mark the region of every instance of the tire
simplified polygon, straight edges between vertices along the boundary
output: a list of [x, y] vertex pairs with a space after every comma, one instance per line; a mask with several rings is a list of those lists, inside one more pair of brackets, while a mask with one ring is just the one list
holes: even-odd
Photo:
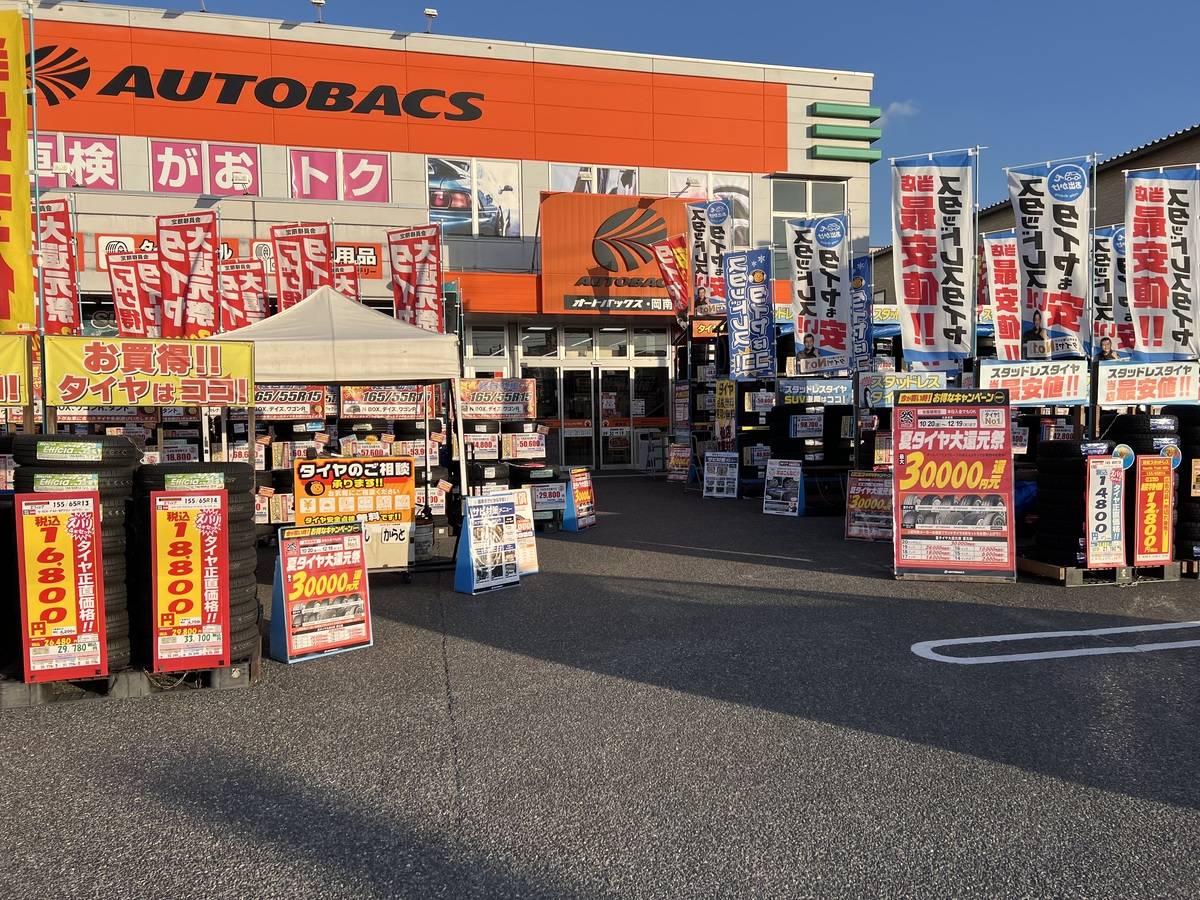
[[1143, 413], [1130, 414], [1118, 414], [1104, 429], [1105, 438], [1116, 439], [1116, 435], [1128, 436], [1138, 434], [1151, 434], [1151, 416]]
[[1080, 535], [1076, 537], [1060, 535], [1037, 533], [1034, 541], [1037, 548], [1051, 552], [1061, 553], [1082, 552], [1084, 548], [1082, 529]]
[[1070, 490], [1043, 488], [1039, 486], [1037, 493], [1039, 515], [1046, 510], [1060, 510], [1073, 512], [1077, 509], [1082, 510], [1086, 508], [1086, 494], [1084, 489]]
[[118, 529], [106, 532], [102, 530], [102, 541], [101, 543], [103, 556], [116, 555], [123, 555], [127, 544], [126, 530], [123, 528]]
[[1158, 455], [1162, 444], [1169, 443], [1179, 444], [1178, 436], [1164, 433], [1156, 434], [1145, 433], [1127, 436], [1120, 441], [1128, 446], [1138, 455]]
[[1174, 558], [1178, 560], [1196, 561], [1200, 561], [1200, 542], [1176, 541], [1174, 548]]
[[1177, 521], [1181, 523], [1200, 523], [1200, 498], [1182, 498], [1177, 500], [1176, 510], [1177, 512]]
[[1179, 431], [1181, 442], [1184, 446], [1200, 446], [1200, 424], [1189, 424], [1181, 427]]
[[1182, 521], [1175, 524], [1175, 536], [1176, 540], [1182, 543], [1200, 543], [1200, 523], [1191, 521]]
[[1054, 441], [1039, 441], [1037, 445], [1037, 460], [1042, 460], [1050, 458], [1073, 458], [1082, 456], [1081, 442], [1077, 440], [1058, 440]]
[[256, 648], [261, 647], [261, 636], [257, 623], [231, 634], [230, 641], [230, 650], [229, 657], [230, 661], [240, 661], [251, 658]]
[[240, 542], [235, 546], [231, 536], [229, 555], [229, 569], [231, 579], [256, 573], [258, 564], [257, 551], [253, 545], [248, 546]]
[[[12, 452], [16, 463], [20, 465], [60, 468], [64, 470], [88, 469], [94, 467], [132, 466], [141, 460], [143, 454], [130, 439], [122, 436], [62, 434], [44, 435], [19, 434], [14, 436]], [[99, 459], [93, 463], [83, 462], [76, 459], [60, 460], [42, 457], [53, 452], [45, 445], [58, 443], [98, 444], [100, 448]]]
[[1043, 475], [1056, 477], [1085, 476], [1087, 471], [1087, 458], [1082, 456], [1076, 458], [1057, 458], [1053, 457], [1036, 460], [1036, 470], [1040, 479]]
[[1077, 519], [1073, 517], [1053, 518], [1044, 518], [1039, 516], [1036, 528], [1036, 535], [1057, 538], [1069, 537], [1074, 538], [1083, 538], [1086, 531], [1086, 521], [1081, 517]]
[[118, 671], [128, 667], [131, 660], [131, 643], [130, 638], [126, 636], [107, 643], [107, 653], [109, 672]]
[[210, 463], [193, 462], [181, 464], [157, 464], [140, 466], [134, 480], [142, 493], [165, 490], [165, 483], [167, 475], [192, 474], [208, 474], [217, 473], [223, 475], [224, 489], [231, 494], [252, 492], [255, 488], [255, 471], [249, 463], [232, 462], [228, 463]]
[[130, 621], [130, 615], [127, 608], [123, 608], [109, 612], [106, 607], [105, 622], [106, 634], [110, 640], [113, 638], [127, 635], [129, 631]]

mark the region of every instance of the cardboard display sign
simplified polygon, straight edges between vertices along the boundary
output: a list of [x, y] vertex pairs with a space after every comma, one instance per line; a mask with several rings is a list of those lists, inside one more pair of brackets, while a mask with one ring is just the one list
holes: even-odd
[[474, 594], [513, 586], [519, 584], [518, 539], [516, 506], [510, 492], [464, 497], [463, 502], [464, 521], [458, 549], [454, 587], [455, 591], [468, 594]]
[[412, 523], [415, 513], [414, 458], [390, 456], [357, 460], [334, 459], [294, 460], [295, 502], [295, 525], [300, 526], [355, 521], [391, 523]]
[[567, 493], [567, 505], [564, 511], [563, 524], [563, 531], [577, 532], [597, 524], [595, 497], [594, 489], [590, 471], [585, 468], [575, 468], [570, 470], [570, 480]]
[[1132, 565], [1137, 566], [1161, 565], [1171, 562], [1173, 555], [1172, 528], [1172, 512], [1174, 499], [1172, 459], [1164, 456], [1138, 456], [1136, 460], [1136, 516], [1134, 522], [1134, 549]]
[[846, 539], [890, 542], [893, 537], [893, 514], [892, 473], [880, 471], [851, 471], [848, 476], [845, 534]]
[[691, 464], [691, 447], [684, 443], [671, 443], [668, 447], [667, 472], [667, 481], [687, 483]]
[[801, 461], [769, 459], [766, 464], [766, 473], [763, 503], [763, 514], [786, 516], [798, 516], [804, 513], [804, 486], [802, 465]]
[[229, 599], [228, 504], [226, 491], [209, 491], [157, 491], [151, 493], [151, 554], [153, 603], [152, 654], [154, 671], [167, 672], [229, 666]]
[[289, 663], [371, 646], [373, 642], [367, 565], [362, 522], [281, 528], [272, 599], [270, 654], [276, 660]]
[[738, 490], [738, 454], [733, 452], [708, 451], [704, 457], [704, 466], [703, 497], [726, 498], [736, 498]]
[[15, 495], [23, 657], [26, 683], [43, 682], [108, 675], [99, 494], [93, 491], [44, 494], [21, 494]]

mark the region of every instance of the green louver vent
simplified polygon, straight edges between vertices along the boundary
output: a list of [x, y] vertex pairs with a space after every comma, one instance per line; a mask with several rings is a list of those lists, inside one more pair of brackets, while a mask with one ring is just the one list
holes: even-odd
[[814, 145], [811, 149], [811, 155], [813, 159], [872, 163], [880, 160], [882, 155], [881, 151], [876, 149], [819, 145]]
[[811, 127], [811, 137], [817, 138], [864, 141], [872, 142], [881, 138], [883, 132], [878, 128], [862, 126], [816, 124]]
[[878, 106], [824, 102], [815, 102], [811, 105], [810, 114], [814, 117], [822, 117], [874, 121], [882, 117], [882, 110]]

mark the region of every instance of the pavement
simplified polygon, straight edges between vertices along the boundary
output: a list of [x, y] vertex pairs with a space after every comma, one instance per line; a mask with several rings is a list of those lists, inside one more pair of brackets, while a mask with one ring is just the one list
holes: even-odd
[[[141, 699], [84, 701], [0, 712], [0, 796], [4, 812], [0, 896], [113, 898], [382, 897], [422, 898], [1195, 897], [1200, 873], [1200, 647], [1183, 647], [959, 665], [921, 657], [910, 649], [919, 642], [1021, 633], [1076, 631], [1200, 620], [1200, 582], [1071, 588], [1024, 576], [1018, 584], [895, 581], [888, 546], [844, 541], [839, 517], [764, 517], [756, 501], [710, 500], [661, 480], [626, 476], [597, 478], [598, 526], [584, 533], [539, 535], [540, 571], [514, 588], [472, 598], [452, 591], [452, 573], [418, 573], [409, 585], [393, 574], [372, 578], [374, 647], [290, 666], [268, 661], [250, 689], [173, 692]], [[947, 656], [1090, 650], [1199, 639], [1199, 629], [942, 647]], [[260, 594], [269, 597], [270, 550], [262, 550]]]

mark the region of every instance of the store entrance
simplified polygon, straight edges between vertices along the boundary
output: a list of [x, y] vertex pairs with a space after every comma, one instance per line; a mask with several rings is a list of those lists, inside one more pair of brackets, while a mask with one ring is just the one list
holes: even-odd
[[596, 418], [593, 393], [593, 371], [589, 369], [562, 369], [562, 465], [569, 467], [584, 467], [593, 468], [595, 464], [594, 439]]
[[597, 385], [601, 423], [599, 433], [600, 469], [629, 468], [633, 465], [632, 448], [632, 426], [630, 406], [631, 394], [631, 373], [629, 368], [600, 369]]

